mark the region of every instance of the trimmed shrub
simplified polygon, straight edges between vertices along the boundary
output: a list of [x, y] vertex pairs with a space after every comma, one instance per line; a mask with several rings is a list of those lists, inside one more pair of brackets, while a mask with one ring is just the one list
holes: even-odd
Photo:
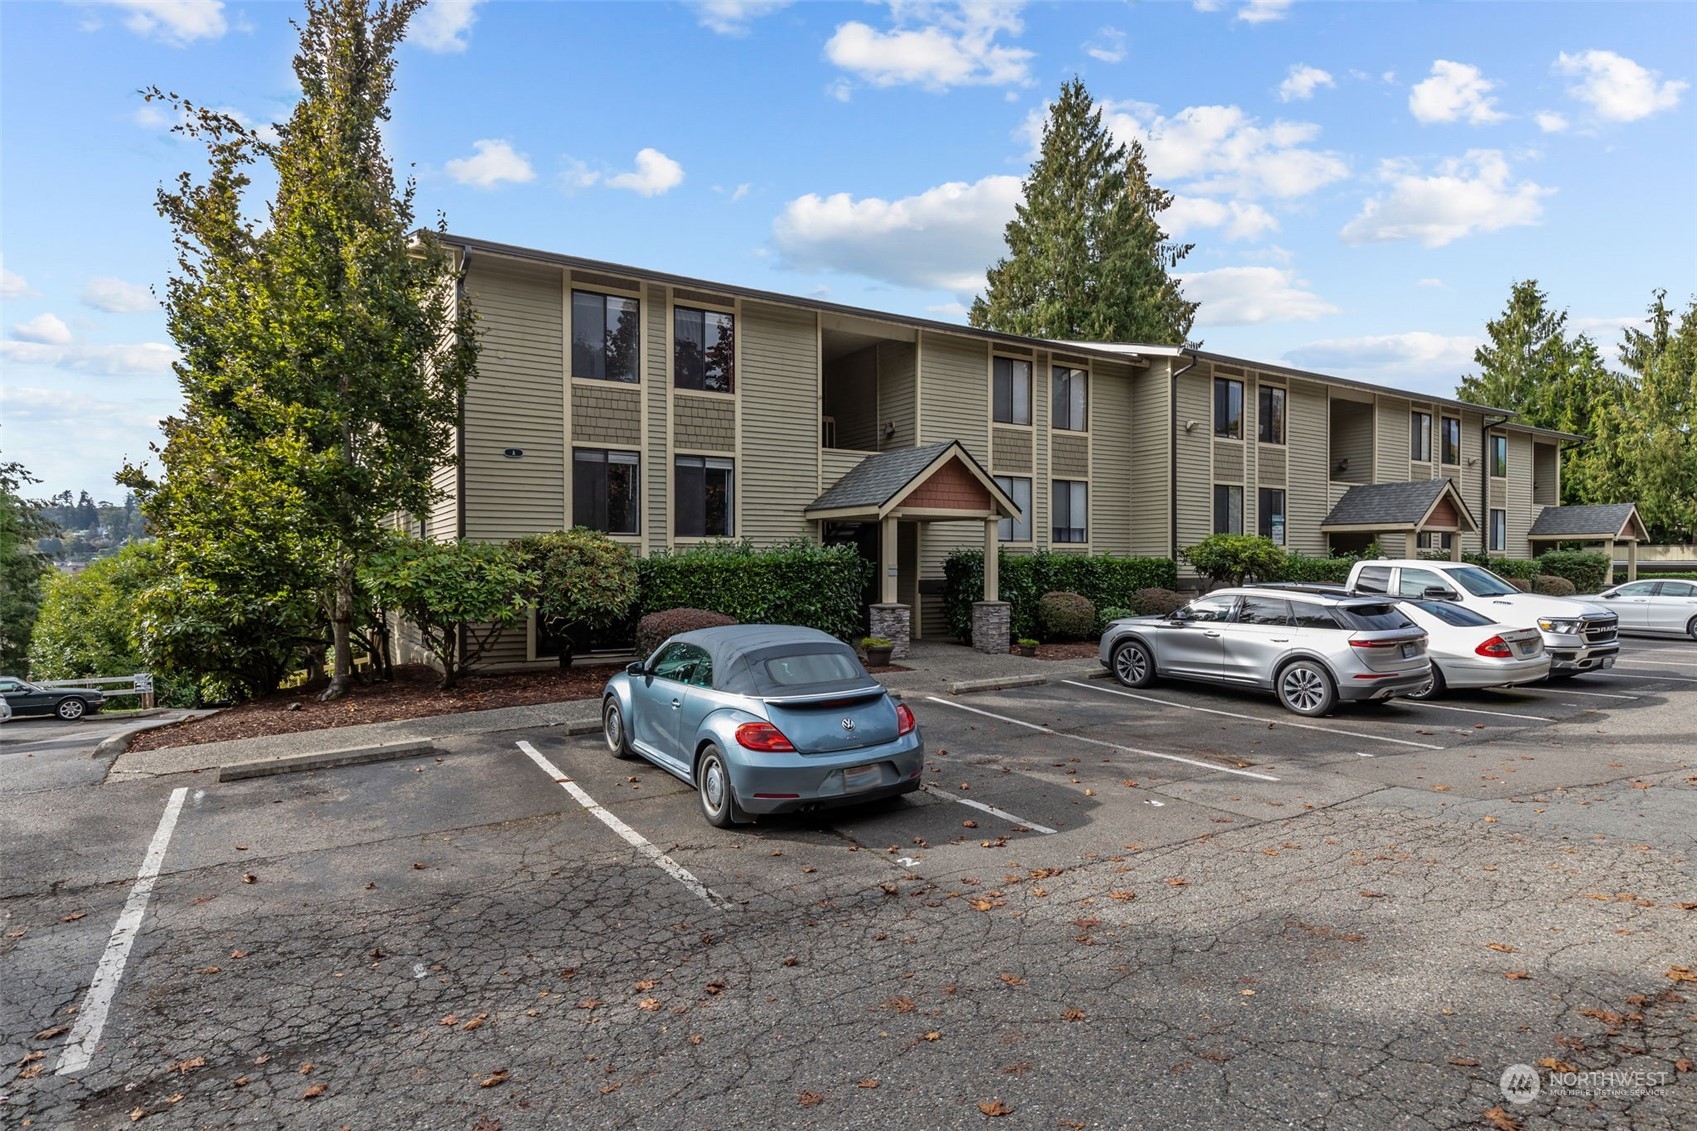
[[1257, 535], [1213, 534], [1194, 545], [1180, 550], [1179, 557], [1214, 586], [1236, 586], [1277, 577], [1285, 564], [1286, 552], [1269, 538]]
[[637, 595], [637, 565], [629, 550], [603, 534], [578, 526], [572, 529], [526, 536], [510, 543], [530, 581], [538, 618], [560, 641], [559, 666], [569, 667], [574, 651], [574, 635], [583, 635], [627, 621]]
[[425, 646], [436, 658], [443, 673], [439, 688], [452, 689], [460, 677], [468, 673], [502, 631], [520, 623], [527, 614], [531, 580], [524, 571], [522, 555], [507, 546], [461, 540], [441, 543], [399, 534], [365, 562], [360, 581], [379, 607], [403, 614], [418, 627]]
[[1506, 580], [1522, 592], [1532, 592], [1533, 586], [1533, 581], [1520, 577], [1509, 577]]
[[1105, 630], [1107, 625], [1115, 621], [1135, 617], [1140, 615], [1136, 610], [1124, 607], [1113, 606], [1099, 610], [1097, 631], [1098, 635]]
[[1573, 583], [1564, 577], [1550, 574], [1540, 574], [1534, 579], [1532, 591], [1538, 594], [1562, 597], [1568, 597], [1576, 594], [1577, 590]]
[[1096, 608], [1088, 599], [1076, 593], [1052, 591], [1039, 598], [1037, 607], [1039, 626], [1047, 639], [1058, 641], [1075, 641], [1090, 638], [1096, 625]]
[[[1138, 589], [1176, 586], [1176, 567], [1172, 559], [1060, 553], [1042, 550], [1027, 555], [1003, 551], [998, 552], [999, 596], [1010, 605], [1012, 636], [1036, 637], [1040, 631], [1037, 612], [1037, 600], [1045, 593], [1056, 591], [1078, 593], [1098, 608], [1130, 606]], [[949, 554], [944, 563], [944, 616], [952, 634], [961, 639], [971, 638], [971, 605], [983, 598], [982, 551], [962, 550]]]
[[646, 613], [683, 607], [717, 612], [738, 622], [801, 625], [821, 630], [846, 641], [861, 635], [861, 601], [873, 567], [849, 545], [823, 546], [799, 538], [758, 551], [747, 541], [710, 541], [680, 551], [657, 554], [638, 561], [639, 582], [638, 611]]
[[1463, 554], [1463, 560], [1487, 569], [1508, 581], [1524, 580], [1529, 583], [1542, 571], [1536, 561], [1475, 553]]
[[1346, 584], [1351, 568], [1361, 559], [1353, 557], [1314, 557], [1288, 552], [1282, 564], [1275, 574], [1267, 576], [1261, 580], [1303, 583]]
[[723, 614], [695, 608], [674, 608], [644, 615], [638, 622], [636, 633], [636, 652], [645, 659], [665, 640], [678, 633], [713, 627], [738, 624], [736, 620]]
[[1184, 596], [1170, 589], [1162, 588], [1146, 588], [1138, 591], [1134, 598], [1133, 607], [1139, 616], [1165, 616], [1188, 602]]
[[1563, 578], [1575, 587], [1575, 592], [1594, 593], [1608, 585], [1612, 569], [1612, 561], [1610, 555], [1593, 551], [1587, 552], [1551, 551], [1538, 558], [1536, 563], [1541, 573]]

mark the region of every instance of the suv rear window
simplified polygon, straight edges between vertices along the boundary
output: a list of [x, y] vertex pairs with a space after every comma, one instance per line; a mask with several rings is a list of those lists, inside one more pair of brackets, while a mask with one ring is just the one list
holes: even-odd
[[1331, 611], [1348, 628], [1358, 630], [1387, 630], [1414, 627], [1411, 621], [1393, 605], [1388, 604], [1357, 604], [1337, 606]]

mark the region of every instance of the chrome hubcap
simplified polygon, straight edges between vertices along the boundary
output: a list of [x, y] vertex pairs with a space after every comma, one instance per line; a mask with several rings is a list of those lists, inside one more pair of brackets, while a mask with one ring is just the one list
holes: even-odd
[[722, 766], [714, 759], [704, 768], [702, 790], [709, 807], [716, 812], [724, 805], [725, 783]]
[[622, 722], [617, 707], [609, 706], [605, 714], [604, 723], [605, 736], [609, 747], [616, 750], [620, 747], [622, 738]]
[[1315, 710], [1323, 700], [1323, 683], [1314, 671], [1304, 668], [1295, 668], [1288, 672], [1283, 680], [1286, 699], [1291, 705], [1303, 710]]
[[67, 701], [61, 708], [61, 714], [68, 718], [75, 718], [80, 716], [83, 712], [82, 704], [77, 701]]

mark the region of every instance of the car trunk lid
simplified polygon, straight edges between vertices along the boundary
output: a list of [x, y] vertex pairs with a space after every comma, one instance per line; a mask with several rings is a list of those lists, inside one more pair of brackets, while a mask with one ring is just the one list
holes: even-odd
[[894, 741], [898, 736], [898, 723], [894, 706], [882, 688], [860, 691], [767, 698], [766, 703], [768, 718], [789, 740], [798, 752], [805, 754], [830, 753]]

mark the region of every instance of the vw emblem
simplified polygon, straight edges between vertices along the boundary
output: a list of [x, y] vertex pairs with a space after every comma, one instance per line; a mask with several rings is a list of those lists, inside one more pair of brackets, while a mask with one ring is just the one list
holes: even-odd
[[854, 732], [856, 724], [852, 718], [844, 717], [841, 721], [842, 728], [847, 732]]

